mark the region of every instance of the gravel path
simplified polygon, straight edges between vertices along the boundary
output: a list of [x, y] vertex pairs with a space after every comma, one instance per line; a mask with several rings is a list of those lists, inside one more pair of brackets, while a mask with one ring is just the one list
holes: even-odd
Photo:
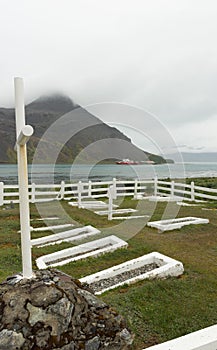
[[99, 292], [104, 289], [108, 288], [119, 283], [140, 275], [155, 269], [159, 267], [160, 266], [155, 263], [150, 263], [152, 264], [147, 264], [139, 268], [134, 269], [127, 271], [125, 271], [115, 276], [100, 280], [96, 282], [90, 283], [89, 286], [94, 292]]

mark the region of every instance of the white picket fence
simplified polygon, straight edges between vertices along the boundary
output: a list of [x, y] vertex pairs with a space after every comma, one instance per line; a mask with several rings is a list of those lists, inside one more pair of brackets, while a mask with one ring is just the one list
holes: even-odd
[[[208, 200], [217, 200], [217, 189], [212, 189], [195, 185], [193, 181], [191, 184], [177, 183], [174, 181], [168, 181], [158, 180], [157, 178], [149, 180], [138, 180], [140, 179], [120, 181], [115, 178], [111, 181], [100, 182], [102, 181], [94, 182], [93, 181], [74, 183], [68, 184], [63, 181], [59, 184], [34, 184], [29, 185], [29, 199], [31, 203], [40, 202], [44, 202], [54, 200], [58, 200], [81, 197], [82, 199], [89, 198], [95, 198], [93, 199], [107, 197], [109, 186], [113, 185], [116, 190], [117, 196], [130, 196], [135, 198], [139, 195], [146, 195], [170, 197], [179, 197], [189, 201]], [[2, 182], [0, 182], [0, 206], [12, 203], [19, 203], [19, 198], [18, 185], [6, 185]]]
[[205, 187], [198, 186], [197, 187], [193, 181], [192, 180], [191, 184], [179, 183], [174, 182], [176, 181], [171, 181], [171, 182], [159, 180], [155, 180], [156, 182], [155, 186], [156, 190], [156, 195], [164, 196], [168, 196], [175, 197], [173, 196], [181, 197], [185, 200], [193, 201], [206, 200], [217, 200], [217, 189], [213, 189]]

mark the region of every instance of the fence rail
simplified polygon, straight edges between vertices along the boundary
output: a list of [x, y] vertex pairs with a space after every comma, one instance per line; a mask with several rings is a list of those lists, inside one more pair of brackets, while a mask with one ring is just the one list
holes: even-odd
[[[191, 184], [180, 183], [173, 181], [168, 181], [158, 180], [157, 178], [150, 180], [143, 180], [137, 179], [133, 180], [121, 181], [114, 178], [112, 181], [95, 182], [93, 181], [74, 183], [68, 184], [63, 181], [59, 184], [34, 184], [29, 185], [29, 201], [32, 203], [74, 198], [98, 198], [107, 197], [109, 186], [114, 186], [117, 196], [131, 196], [135, 198], [150, 196], [166, 196], [183, 199], [188, 201], [217, 200], [217, 189], [212, 189], [195, 185], [193, 181]], [[0, 182], [0, 206], [12, 203], [19, 203], [19, 185], [6, 185], [2, 182]]]

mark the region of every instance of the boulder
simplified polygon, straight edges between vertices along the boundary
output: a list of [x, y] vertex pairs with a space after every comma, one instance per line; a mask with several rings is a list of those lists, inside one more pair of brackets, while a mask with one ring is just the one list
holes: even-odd
[[124, 319], [114, 310], [93, 294], [77, 280], [55, 269], [44, 270], [36, 271], [33, 278], [29, 279], [20, 278], [16, 275], [8, 278], [7, 280], [0, 284], [0, 350], [14, 349], [21, 350], [55, 349], [60, 350], [123, 350], [130, 349], [134, 337], [128, 328]]

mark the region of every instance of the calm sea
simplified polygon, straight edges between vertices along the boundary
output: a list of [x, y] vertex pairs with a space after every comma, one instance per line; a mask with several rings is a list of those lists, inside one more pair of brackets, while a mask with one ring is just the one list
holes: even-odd
[[[76, 164], [68, 165], [59, 164], [54, 167], [51, 165], [39, 165], [29, 166], [29, 181], [30, 183], [34, 182], [38, 184], [49, 183], [58, 183], [63, 180], [68, 183], [72, 182], [92, 180], [93, 181], [105, 181], [110, 180], [115, 177], [118, 179], [132, 179], [136, 178], [143, 179], [151, 179], [157, 176], [159, 178], [169, 178], [174, 179], [178, 178], [207, 177], [217, 177], [217, 163], [183, 163], [181, 164], [146, 165], [137, 165], [135, 166], [110, 164], [108, 165], [84, 165]], [[18, 180], [17, 171], [17, 165], [6, 165], [0, 164], [0, 181], [2, 181], [6, 184], [17, 184]]]

